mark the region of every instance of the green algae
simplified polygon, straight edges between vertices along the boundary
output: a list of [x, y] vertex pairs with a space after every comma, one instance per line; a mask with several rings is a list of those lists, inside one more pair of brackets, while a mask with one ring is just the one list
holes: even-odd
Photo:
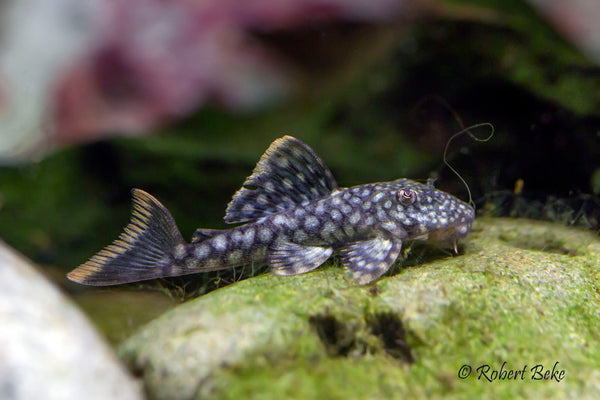
[[[332, 398], [463, 398], [467, 397], [502, 398], [541, 396], [546, 398], [593, 397], [600, 393], [600, 351], [596, 345], [600, 337], [599, 279], [600, 241], [593, 234], [552, 224], [524, 220], [480, 219], [465, 242], [463, 256], [436, 258], [418, 266], [401, 269], [367, 287], [358, 287], [347, 273], [332, 265], [302, 276], [290, 277], [262, 276], [239, 282], [177, 307], [138, 331], [118, 349], [122, 357], [144, 380], [150, 398], [162, 399], [207, 398]], [[568, 252], [545, 251], [532, 237], [549, 238], [560, 243]], [[494, 371], [524, 371], [514, 379], [491, 380]], [[457, 377], [463, 364], [472, 368], [466, 380]], [[534, 379], [555, 368], [555, 375], [548, 380]], [[511, 232], [523, 232], [523, 243]]]

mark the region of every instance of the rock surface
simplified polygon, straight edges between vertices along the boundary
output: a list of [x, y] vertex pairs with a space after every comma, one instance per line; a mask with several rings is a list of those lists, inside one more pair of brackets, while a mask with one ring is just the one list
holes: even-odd
[[130, 367], [142, 374], [150, 399], [230, 398], [455, 398], [480, 397], [484, 393], [494, 398], [532, 397], [545, 398], [598, 398], [600, 394], [600, 314], [598, 291], [600, 280], [600, 240], [591, 233], [552, 224], [525, 220], [480, 219], [464, 243], [463, 255], [457, 257], [436, 253], [416, 246], [405, 265], [416, 266], [396, 270], [371, 286], [359, 287], [339, 268], [324, 268], [299, 277], [260, 276], [230, 286], [184, 304], [147, 325], [121, 345], [119, 351]]
[[141, 389], [118, 362], [109, 347], [82, 314], [25, 259], [0, 241], [0, 399], [9, 400], [43, 399], [52, 400], [106, 399], [129, 400], [142, 399]]

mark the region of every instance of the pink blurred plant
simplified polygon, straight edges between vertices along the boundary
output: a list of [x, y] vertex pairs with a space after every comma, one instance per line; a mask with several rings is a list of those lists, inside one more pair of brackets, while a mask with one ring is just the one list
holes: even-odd
[[294, 74], [294, 66], [254, 35], [336, 21], [384, 21], [410, 9], [417, 1], [397, 0], [183, 0], [175, 1], [153, 0], [13, 0], [1, 6], [4, 14], [0, 22], [7, 39], [0, 47], [0, 141], [0, 158], [10, 162], [43, 153], [55, 146], [91, 140], [114, 134], [143, 134], [160, 124], [181, 117], [210, 102], [235, 111], [253, 110], [289, 93]]

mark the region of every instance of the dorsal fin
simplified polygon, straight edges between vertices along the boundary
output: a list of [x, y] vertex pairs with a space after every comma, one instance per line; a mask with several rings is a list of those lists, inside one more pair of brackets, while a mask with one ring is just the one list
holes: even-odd
[[313, 201], [327, 196], [338, 187], [332, 174], [320, 158], [315, 154], [313, 150], [301, 141], [291, 136], [285, 136], [274, 141], [262, 156], [251, 175], [246, 180], [241, 189], [236, 192], [228, 206], [224, 220], [229, 223], [247, 222], [300, 205], [305, 202]]

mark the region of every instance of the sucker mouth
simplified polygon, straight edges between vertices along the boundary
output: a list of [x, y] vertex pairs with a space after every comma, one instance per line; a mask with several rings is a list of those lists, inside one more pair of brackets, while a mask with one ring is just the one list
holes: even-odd
[[465, 237], [469, 230], [470, 224], [466, 223], [443, 228], [420, 235], [414, 237], [411, 239], [422, 240], [427, 240], [433, 244], [437, 245], [444, 248], [452, 249], [456, 255], [458, 251], [457, 243], [459, 238]]

